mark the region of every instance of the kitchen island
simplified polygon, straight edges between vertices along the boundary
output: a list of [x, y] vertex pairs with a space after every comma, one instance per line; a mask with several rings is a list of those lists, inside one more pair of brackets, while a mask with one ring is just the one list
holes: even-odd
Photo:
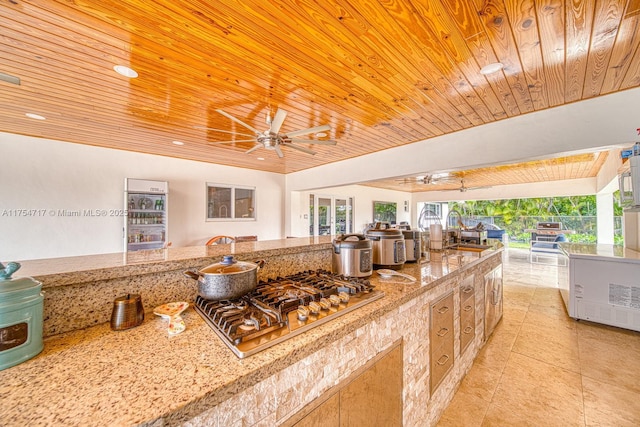
[[[48, 336], [42, 353], [27, 362], [0, 372], [0, 424], [10, 426], [37, 425], [277, 425], [305, 421], [303, 415], [323, 406], [317, 402], [328, 402], [332, 394], [361, 374], [382, 356], [397, 348], [401, 362], [400, 423], [406, 425], [434, 425], [486, 339], [482, 314], [485, 301], [482, 285], [483, 277], [501, 265], [501, 248], [480, 254], [460, 252], [432, 257], [429, 263], [406, 264], [401, 271], [417, 278], [415, 283], [398, 278], [384, 279], [374, 273], [370, 280], [386, 296], [356, 310], [244, 359], [237, 358], [191, 307], [184, 313], [187, 331], [172, 337], [167, 336], [166, 321], [148, 312], [143, 325], [114, 333], [105, 322]], [[79, 286], [79, 278], [94, 277], [101, 287], [123, 280], [122, 274], [131, 274], [130, 268], [145, 273], [132, 277], [123, 291], [149, 281], [149, 288], [142, 292], [143, 301], [167, 302], [179, 298], [161, 299], [176, 295], [193, 298], [194, 285], [187, 281], [192, 288], [165, 293], [165, 288], [180, 288], [179, 283], [169, 283], [172, 272], [190, 265], [208, 263], [223, 253], [233, 252], [240, 258], [271, 258], [273, 274], [298, 267], [327, 268], [331, 249], [330, 238], [262, 242], [248, 243], [248, 247], [219, 247], [200, 256], [183, 256], [188, 252], [203, 252], [202, 248], [175, 250], [163, 259], [135, 265], [107, 265], [76, 271], [59, 271], [46, 274], [43, 261], [40, 267], [25, 265], [25, 271], [44, 281], [44, 289], [69, 288], [74, 292], [90, 293], [90, 286]], [[430, 386], [429, 330], [431, 304], [445, 294], [452, 296], [454, 313], [459, 316], [462, 283], [473, 283], [476, 312], [474, 338], [463, 350], [455, 340], [456, 361], [437, 387]], [[457, 320], [453, 332], [457, 338], [462, 331]], [[54, 308], [48, 313], [65, 313], [64, 308]], [[74, 310], [70, 310], [69, 321], [75, 324], [83, 323], [72, 319]], [[64, 319], [48, 319], [55, 324], [64, 324]], [[297, 257], [308, 263], [295, 265]], [[284, 265], [276, 266], [277, 259], [283, 259]], [[62, 279], [54, 286], [57, 273]]]

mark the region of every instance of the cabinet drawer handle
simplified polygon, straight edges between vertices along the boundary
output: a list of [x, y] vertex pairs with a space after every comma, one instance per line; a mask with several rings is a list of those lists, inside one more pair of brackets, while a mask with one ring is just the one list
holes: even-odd
[[472, 332], [473, 330], [474, 329], [470, 326], [467, 326], [463, 331], [463, 333], [468, 334]]
[[441, 356], [436, 362], [437, 364], [441, 366], [445, 364], [446, 364], [449, 359], [449, 356], [445, 354], [446, 355]]
[[442, 328], [436, 333], [439, 337], [443, 337], [448, 334], [449, 330], [448, 328]]
[[448, 306], [444, 306], [440, 308], [436, 311], [440, 314], [443, 314], [449, 311], [449, 307]]
[[469, 305], [466, 306], [462, 309], [467, 312], [471, 311], [473, 308], [473, 306]]

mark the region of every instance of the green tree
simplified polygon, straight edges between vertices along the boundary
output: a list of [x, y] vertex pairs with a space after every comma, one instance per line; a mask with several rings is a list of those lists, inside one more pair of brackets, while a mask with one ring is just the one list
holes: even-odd
[[[564, 224], [566, 228], [573, 229], [578, 232], [570, 238], [573, 241], [595, 242], [596, 238], [595, 224], [591, 219], [597, 215], [596, 196], [591, 194], [586, 196], [578, 196], [547, 198], [537, 198], [450, 202], [449, 208], [458, 210], [463, 217], [491, 217], [496, 225], [506, 230], [516, 240], [526, 241], [530, 236], [524, 230], [535, 227], [537, 222], [548, 220], [554, 217], [565, 217], [570, 223]], [[622, 208], [619, 202], [619, 192], [615, 192], [614, 197], [614, 216], [622, 216]], [[620, 241], [621, 237], [615, 241]]]

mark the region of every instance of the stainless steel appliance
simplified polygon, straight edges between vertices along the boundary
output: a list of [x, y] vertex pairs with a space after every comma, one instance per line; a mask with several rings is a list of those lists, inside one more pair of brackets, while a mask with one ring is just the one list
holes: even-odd
[[538, 222], [535, 229], [528, 229], [527, 231], [531, 232], [536, 234], [531, 236], [533, 238], [537, 236], [554, 236], [561, 233], [564, 233], [568, 230], [563, 230], [562, 222]]
[[531, 233], [529, 258], [531, 263], [542, 263], [539, 261], [548, 258], [557, 263], [563, 262], [564, 258], [558, 256], [562, 254], [559, 243], [567, 241], [566, 234], [572, 234], [576, 231], [563, 229], [562, 223], [558, 222], [538, 222], [535, 229], [528, 229], [524, 231]]
[[334, 239], [333, 243], [332, 264], [332, 272], [351, 277], [366, 277], [371, 275], [373, 271], [372, 264], [372, 254], [373, 250], [371, 241], [361, 234], [343, 234]]
[[376, 223], [374, 227], [365, 231], [365, 236], [372, 241], [373, 249], [373, 269], [381, 268], [398, 269], [402, 267], [406, 260], [406, 254], [404, 237], [401, 230], [390, 228], [389, 223]]
[[234, 300], [213, 301], [197, 296], [195, 304], [195, 309], [213, 329], [222, 341], [240, 358], [254, 354], [367, 304], [384, 296], [384, 292], [375, 289], [366, 278], [350, 278], [322, 270], [304, 272], [289, 276], [260, 282], [255, 290], [244, 296]]
[[422, 233], [418, 230], [404, 229], [402, 232], [404, 238], [405, 250], [405, 254], [406, 262], [414, 262], [418, 261], [421, 257], [422, 251]]
[[472, 243], [480, 245], [482, 244], [486, 244], [487, 240], [488, 233], [486, 230], [470, 229], [465, 229], [460, 231], [460, 238], [461, 242], [466, 243]]
[[484, 277], [485, 287], [484, 291], [485, 305], [485, 323], [484, 327], [485, 337], [488, 338], [493, 332], [497, 324], [501, 320], [503, 313], [503, 277], [502, 264], [488, 273]]
[[[530, 239], [532, 246], [537, 243], [552, 242], [556, 241], [559, 235], [570, 234], [575, 232], [572, 230], [564, 230], [561, 222], [538, 222], [535, 229], [527, 229], [524, 231], [531, 233]], [[544, 245], [540, 245], [540, 247], [544, 247]]]

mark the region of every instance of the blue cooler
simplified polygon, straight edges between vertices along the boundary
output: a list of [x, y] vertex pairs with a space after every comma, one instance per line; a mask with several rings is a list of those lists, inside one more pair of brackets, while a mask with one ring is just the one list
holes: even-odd
[[27, 360], [40, 353], [43, 349], [43, 295], [41, 291], [42, 284], [31, 278], [10, 279], [10, 274], [0, 274], [0, 370], [14, 366]]

